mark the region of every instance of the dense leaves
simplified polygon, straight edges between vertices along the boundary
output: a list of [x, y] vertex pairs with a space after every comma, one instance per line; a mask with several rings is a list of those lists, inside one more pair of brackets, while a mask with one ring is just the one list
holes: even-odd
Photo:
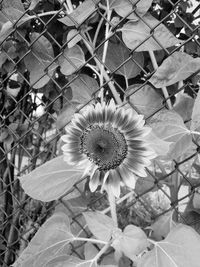
[[[155, 208], [156, 199], [145, 203], [146, 196], [140, 196], [148, 191], [157, 193], [158, 187], [164, 190], [167, 185], [172, 203], [177, 203], [183, 177], [193, 181], [194, 167], [199, 175], [197, 149], [199, 142], [200, 114], [199, 71], [200, 67], [199, 30], [194, 19], [196, 11], [187, 10], [191, 3], [187, 1], [118, 0], [52, 1], [37, 0], [23, 1], [2, 0], [1, 4], [0, 19], [0, 33], [1, 51], [0, 55], [1, 77], [1, 124], [0, 139], [3, 156], [1, 171], [6, 170], [0, 189], [13, 196], [10, 203], [2, 203], [7, 209], [4, 217], [14, 219], [9, 226], [2, 230], [3, 242], [0, 241], [1, 254], [6, 256], [7, 252], [4, 246], [5, 240], [12, 239], [13, 229], [18, 229], [19, 235], [9, 243], [9, 250], [21, 249], [19, 240], [23, 231], [27, 231], [30, 221], [36, 226], [40, 219], [39, 215], [29, 211], [29, 221], [22, 222], [24, 218], [18, 217], [18, 206], [14, 202], [24, 203], [24, 195], [15, 184], [15, 174], [29, 169], [20, 157], [26, 153], [32, 159], [38, 158], [33, 167], [61, 152], [62, 141], [57, 145], [55, 140], [62, 131], [64, 126], [70, 122], [73, 114], [81, 109], [86, 103], [110, 102], [113, 98], [117, 105], [131, 106], [137, 112], [144, 115], [146, 125], [152, 127], [152, 131], [143, 139], [156, 151], [157, 157], [148, 168], [146, 178], [137, 177], [135, 192], [123, 187], [122, 192], [128, 195], [118, 201], [120, 208], [117, 207], [118, 228], [112, 218], [99, 211], [80, 213], [91, 208], [97, 208], [93, 204], [100, 195], [100, 209], [106, 208], [110, 204], [113, 216], [114, 203], [110, 203], [100, 192], [90, 193], [87, 181], [83, 179], [77, 190], [62, 198], [62, 202], [75, 217], [76, 225], [72, 224], [71, 230], [69, 220], [65, 213], [59, 211], [47, 220], [34, 236], [27, 247], [16, 262], [14, 267], [36, 266], [61, 267], [95, 267], [99, 266], [118, 267], [150, 267], [197, 267], [199, 263], [199, 237], [191, 228], [181, 225], [175, 226], [172, 220], [172, 211], [160, 217], [155, 221], [151, 220], [160, 212], [164, 212], [160, 206]], [[19, 179], [26, 194], [35, 199], [47, 202], [57, 200], [73, 187], [82, 177], [85, 167], [70, 166], [60, 156], [50, 160]], [[195, 210], [199, 209], [199, 194], [197, 188], [191, 201]], [[173, 160], [178, 161], [183, 158], [177, 177], [173, 174]], [[184, 164], [184, 155], [192, 153], [195, 158], [193, 163]], [[75, 257], [69, 245], [76, 241], [78, 245]], [[169, 92], [172, 110], [166, 109], [165, 104]], [[172, 171], [172, 175], [161, 181], [157, 168], [162, 172], [163, 177]], [[138, 217], [144, 217], [144, 227], [148, 226], [144, 232]], [[15, 83], [10, 81], [15, 74], [22, 78]], [[14, 252], [5, 263], [10, 266], [14, 257]], [[140, 201], [144, 206], [146, 211], [141, 211], [137, 206]], [[89, 239], [84, 238], [87, 231], [92, 235]], [[153, 239], [150, 246], [146, 234]], [[27, 197], [27, 206], [34, 201]], [[135, 193], [139, 194], [139, 201], [135, 201]], [[31, 126], [36, 122], [39, 124], [37, 129]], [[150, 213], [147, 220], [146, 210]], [[42, 108], [42, 117], [38, 107]], [[15, 161], [19, 165], [15, 170]], [[193, 186], [192, 181], [187, 190]], [[57, 210], [63, 209], [59, 204]], [[155, 176], [150, 176], [151, 171]], [[44, 205], [50, 205], [56, 201]]]

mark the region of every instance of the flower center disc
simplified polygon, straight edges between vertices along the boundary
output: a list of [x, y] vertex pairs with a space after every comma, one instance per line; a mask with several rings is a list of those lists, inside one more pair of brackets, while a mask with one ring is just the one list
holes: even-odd
[[93, 125], [85, 129], [81, 137], [81, 152], [87, 155], [90, 160], [99, 166], [99, 170], [106, 170], [113, 169], [120, 165], [126, 156], [127, 152], [127, 145], [123, 134], [116, 129], [109, 127]]

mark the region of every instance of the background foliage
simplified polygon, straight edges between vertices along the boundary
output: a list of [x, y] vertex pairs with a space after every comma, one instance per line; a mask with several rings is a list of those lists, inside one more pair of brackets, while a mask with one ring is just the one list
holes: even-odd
[[[82, 212], [91, 208], [106, 211], [108, 204], [104, 194], [89, 192], [87, 180], [82, 181], [75, 176], [76, 185], [68, 184], [69, 192], [64, 187], [54, 191], [54, 195], [47, 193], [55, 186], [53, 177], [41, 200], [50, 202], [35, 201], [25, 194], [19, 183], [18, 177], [27, 174], [42, 164], [60, 154], [60, 136], [65, 125], [69, 123], [72, 115], [84, 106], [101, 98], [108, 100], [114, 98], [118, 104], [130, 105], [138, 112], [143, 114], [155, 133], [163, 142], [157, 144], [161, 155], [165, 149], [164, 142], [172, 143], [169, 153], [155, 162], [154, 168], [149, 170], [147, 180], [138, 180], [134, 193], [124, 188], [123, 196], [130, 193], [129, 198], [119, 200], [117, 208], [120, 228], [125, 232], [134, 230], [127, 228], [131, 223], [148, 232], [153, 239], [159, 241], [168, 234], [172, 221], [190, 225], [199, 233], [199, 210], [200, 206], [199, 187], [200, 180], [199, 135], [200, 119], [200, 95], [199, 90], [200, 50], [199, 1], [170, 0], [132, 1], [137, 4], [137, 8], [132, 8], [132, 2], [119, 0], [100, 1], [94, 0], [77, 1], [45, 0], [2, 0], [0, 4], [0, 43], [1, 47], [0, 60], [0, 111], [0, 165], [0, 265], [6, 267], [14, 263], [33, 237], [41, 241], [43, 237], [40, 226], [45, 222], [48, 235], [55, 230], [52, 225], [59, 222], [61, 228], [67, 226], [66, 236], [55, 235], [59, 241], [82, 231], [82, 237], [89, 237], [96, 234], [95, 230], [84, 229], [85, 219], [89, 225], [88, 212], [83, 219]], [[85, 258], [93, 266], [90, 260], [100, 249], [96, 246], [85, 245], [77, 240], [62, 252], [73, 255], [71, 266], [80, 266]], [[125, 254], [120, 260], [120, 266], [131, 266], [132, 253], [125, 248], [120, 248]], [[197, 236], [186, 226], [177, 230], [174, 235]], [[35, 266], [42, 266], [43, 262], [53, 251], [49, 249], [34, 262]], [[34, 253], [47, 247], [57, 240], [46, 240], [41, 248], [29, 248], [28, 253]], [[38, 197], [38, 186], [33, 190], [34, 179], [29, 190]], [[101, 266], [110, 264], [109, 256], [102, 259]], [[146, 267], [149, 259], [145, 259], [137, 266]], [[67, 263], [70, 259], [66, 257], [58, 260]], [[55, 266], [54, 258], [47, 266]], [[71, 219], [69, 223], [63, 213]], [[26, 262], [26, 266], [31, 266], [32, 262]], [[189, 256], [196, 258], [195, 252]], [[53, 201], [63, 194], [61, 199]], [[54, 217], [49, 217], [56, 211]]]

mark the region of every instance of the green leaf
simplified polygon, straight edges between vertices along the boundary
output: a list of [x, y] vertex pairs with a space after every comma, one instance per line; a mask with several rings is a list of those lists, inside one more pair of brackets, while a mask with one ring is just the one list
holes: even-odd
[[58, 62], [59, 62], [61, 68], [61, 72], [65, 75], [70, 75], [77, 71], [78, 69], [84, 65], [85, 61], [84, 53], [83, 52], [81, 48], [77, 45], [76, 45], [71, 48], [65, 48], [65, 49], [62, 55], [58, 58]]
[[181, 93], [177, 95], [176, 101], [174, 106], [173, 107], [174, 111], [175, 111], [182, 117], [183, 121], [189, 121], [191, 119], [193, 107], [194, 105], [194, 99], [189, 96], [188, 95], [184, 93]]
[[[129, 87], [127, 91], [126, 90], [127, 95], [130, 95], [129, 99], [130, 103], [134, 105], [138, 110], [138, 111], [146, 117], [150, 116], [151, 115], [161, 108], [163, 105], [163, 99], [151, 86], [147, 85], [146, 85], [142, 87], [141, 86], [140, 84], [136, 84], [134, 85]], [[136, 90], [140, 87], [141, 87], [138, 91]]]
[[192, 136], [187, 128], [184, 123], [183, 120], [179, 114], [172, 110], [161, 110], [161, 111], [157, 113], [150, 119], [149, 124], [153, 131], [156, 135], [158, 137], [164, 141], [169, 142], [173, 142], [170, 144], [170, 148], [167, 154], [167, 158], [172, 159], [176, 159], [181, 155], [185, 153], [192, 145]]
[[13, 31], [13, 26], [12, 22], [8, 21], [4, 24], [3, 25], [0, 31], [0, 42], [3, 42]]
[[76, 101], [70, 101], [70, 103], [66, 103], [62, 109], [59, 113], [57, 118], [56, 125], [57, 129], [61, 129], [65, 127], [71, 120], [72, 117], [80, 105], [80, 103]]
[[[30, 37], [31, 43], [31, 50], [29, 54], [25, 56], [24, 61], [26, 66], [30, 73], [30, 84], [36, 89], [43, 87], [44, 85], [48, 83], [55, 70], [57, 67], [57, 63], [54, 62], [54, 55], [52, 46], [48, 39], [43, 36], [41, 36], [37, 33], [33, 33]], [[37, 39], [37, 41], [34, 40]]]
[[140, 228], [133, 225], [129, 225], [125, 227], [124, 231], [115, 238], [112, 244], [112, 245], [115, 249], [116, 250], [123, 253], [129, 258], [134, 261], [135, 257], [147, 248], [148, 244], [146, 235]]
[[160, 136], [160, 138], [157, 136], [156, 135], [153, 130], [145, 137], [145, 139], [148, 143], [154, 150], [156, 152], [157, 156], [164, 156], [169, 152], [170, 148], [170, 147], [172, 144], [172, 142], [167, 141], [163, 140]]
[[26, 175], [19, 178], [21, 185], [24, 190], [26, 194], [38, 200], [45, 201], [45, 202], [55, 200], [62, 196], [65, 193], [72, 188], [72, 187], [81, 177], [83, 173], [83, 169], [79, 169], [70, 165], [65, 161], [64, 162], [63, 156], [59, 156], [45, 163], [34, 170], [30, 173]]
[[[126, 17], [131, 11], [132, 9], [132, 13], [126, 18], [133, 20], [139, 20], [139, 17], [136, 14], [138, 14], [139, 16], [143, 16], [148, 10], [150, 8], [153, 1], [154, 0], [140, 0], [138, 3], [138, 0], [109, 0], [109, 7], [110, 9], [114, 9], [116, 13], [122, 17]], [[133, 11], [135, 10], [135, 12]]]
[[[139, 52], [139, 53], [136, 52], [132, 53], [132, 57], [129, 56], [131, 56], [130, 52], [120, 41], [119, 45], [118, 43], [114, 43], [110, 41], [108, 45], [108, 48], [105, 63], [109, 70], [118, 74], [122, 75], [128, 79], [133, 78], [138, 75], [141, 71], [144, 65], [144, 60], [143, 53]], [[103, 46], [100, 46], [102, 47], [98, 50], [98, 54], [102, 59], [103, 51]], [[116, 70], [122, 64], [123, 64], [123, 66]], [[124, 64], [123, 63], [127, 60], [129, 60]], [[138, 64], [138, 65], [134, 62], [135, 60]]]
[[94, 0], [86, 0], [81, 4], [71, 13], [63, 18], [59, 19], [62, 23], [68, 26], [75, 26], [79, 27], [82, 23], [94, 13], [95, 9], [95, 7]]
[[193, 130], [197, 129], [200, 125], [200, 90], [199, 90], [196, 98], [194, 104], [192, 112], [191, 120], [192, 118], [192, 120], [190, 129]]
[[65, 263], [66, 265], [69, 260], [70, 260], [71, 256], [67, 255], [62, 255], [58, 256], [52, 259], [48, 262], [46, 263], [45, 267], [61, 267], [66, 266]]
[[149, 125], [153, 130], [156, 135], [163, 140], [170, 142], [174, 142], [178, 141], [181, 137], [189, 133], [189, 131], [185, 125], [180, 115], [174, 111], [170, 110], [161, 110], [152, 117], [149, 122]]
[[92, 259], [96, 256], [99, 251], [91, 242], [87, 242], [84, 247], [84, 255], [86, 260], [88, 260]]
[[158, 217], [158, 219], [150, 226], [146, 228], [153, 230], [152, 231], [150, 236], [154, 239], [154, 240], [159, 241], [165, 238], [169, 233], [172, 228], [176, 226], [175, 221], [174, 223], [172, 219], [173, 213], [173, 211], [170, 211]]
[[67, 36], [67, 40], [68, 48], [72, 48], [74, 46], [81, 40], [82, 40], [82, 37], [76, 29], [71, 29], [73, 30], [70, 30]]
[[63, 255], [51, 260], [45, 267], [97, 267], [96, 262], [93, 260], [82, 260], [76, 257], [72, 256]]
[[200, 260], [200, 237], [198, 233], [190, 227], [185, 225], [180, 224], [172, 229], [167, 237], [162, 241], [156, 243], [154, 249], [151, 251], [146, 253], [141, 259], [138, 264], [138, 267], [189, 267], [187, 266], [194, 267], [198, 267]]
[[36, 9], [35, 8], [40, 2], [40, 0], [31, 0], [31, 3], [29, 7], [29, 11], [30, 10]]
[[149, 190], [154, 191], [158, 190], [157, 186], [155, 184], [155, 179], [150, 175], [149, 175], [146, 177], [138, 178], [136, 182], [135, 188], [134, 191], [138, 194], [144, 194], [146, 192], [151, 191]]
[[85, 74], [79, 74], [79, 75], [75, 80], [74, 77], [70, 77], [69, 81], [72, 80], [71, 84], [70, 82], [70, 88], [71, 86], [73, 96], [72, 100], [81, 104], [83, 104], [91, 99], [94, 93], [98, 91], [99, 87], [99, 86], [96, 80], [93, 78]]
[[182, 156], [186, 153], [195, 153], [196, 147], [192, 141], [192, 135], [186, 134], [187, 135], [180, 136], [180, 137], [176, 142], [171, 144], [170, 149], [167, 155], [168, 160], [169, 159], [173, 159], [175, 160], [177, 159], [181, 156]]
[[158, 68], [149, 81], [157, 88], [160, 88], [164, 86], [168, 86], [176, 83], [177, 82], [187, 79], [188, 77], [199, 70], [200, 70], [200, 58], [194, 58], [191, 56], [183, 52], [177, 51], [179, 52], [175, 52], [166, 59], [163, 62]]
[[69, 242], [73, 240], [74, 236], [72, 234], [70, 230], [70, 223], [68, 218], [65, 213], [61, 212], [57, 212], [50, 217], [39, 229], [32, 239], [28, 246], [22, 253], [15, 263], [14, 263], [13, 267], [24, 267], [45, 266], [46, 263], [53, 258], [63, 254], [66, 254], [69, 250], [69, 246], [67, 246]]
[[[12, 28], [15, 22], [16, 23], [15, 27], [16, 26], [18, 27], [20, 26], [27, 21], [30, 20], [30, 16], [26, 14], [24, 10], [22, 10], [19, 8], [12, 5], [4, 8], [3, 11], [0, 11], [0, 23], [2, 27], [4, 26], [5, 28], [4, 24], [10, 22], [9, 24], [11, 25], [10, 27]], [[18, 21], [17, 24], [16, 21], [17, 21]], [[1, 37], [1, 32], [0, 35]]]
[[200, 209], [200, 194], [198, 191], [194, 193], [193, 199], [192, 202], [193, 200], [193, 205], [194, 209]]
[[24, 6], [23, 5], [21, 1], [22, 0], [14, 0], [16, 1], [10, 0], [3, 0], [2, 2], [1, 0], [2, 9], [4, 10], [6, 8], [10, 8], [10, 7], [14, 8], [19, 11], [25, 12]]
[[[121, 29], [122, 33], [122, 38], [124, 42], [129, 49], [137, 49], [135, 50], [136, 52], [143, 51], [150, 51], [161, 50], [161, 49], [170, 47], [176, 45], [181, 42], [181, 41], [176, 38], [166, 27], [152, 16], [150, 14], [146, 14], [143, 18], [143, 20], [139, 20], [138, 22], [130, 21], [125, 24]], [[154, 37], [149, 37], [153, 34], [151, 32], [154, 27], [153, 36]], [[159, 44], [160, 42], [161, 46]]]
[[83, 215], [89, 228], [93, 235], [99, 239], [104, 241], [108, 241], [111, 239], [112, 233], [113, 232], [115, 228], [113, 220], [109, 217], [101, 213], [101, 212], [96, 211], [94, 212], [87, 212], [83, 213]]

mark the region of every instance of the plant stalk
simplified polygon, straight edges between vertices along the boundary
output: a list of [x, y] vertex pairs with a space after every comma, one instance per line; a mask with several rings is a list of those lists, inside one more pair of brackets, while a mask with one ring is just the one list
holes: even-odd
[[[162, 89], [163, 94], [166, 99], [166, 101], [167, 105], [170, 110], [172, 109], [172, 104], [170, 99], [169, 96], [168, 92], [166, 87], [162, 87], [161, 89]], [[155, 56], [153, 51], [149, 51], [149, 53], [151, 60], [154, 70], [157, 70], [158, 66]]]
[[114, 222], [115, 227], [118, 227], [118, 222], [117, 218], [116, 205], [115, 197], [111, 189], [108, 189], [107, 192], [108, 196], [108, 200], [110, 205], [111, 216]]

